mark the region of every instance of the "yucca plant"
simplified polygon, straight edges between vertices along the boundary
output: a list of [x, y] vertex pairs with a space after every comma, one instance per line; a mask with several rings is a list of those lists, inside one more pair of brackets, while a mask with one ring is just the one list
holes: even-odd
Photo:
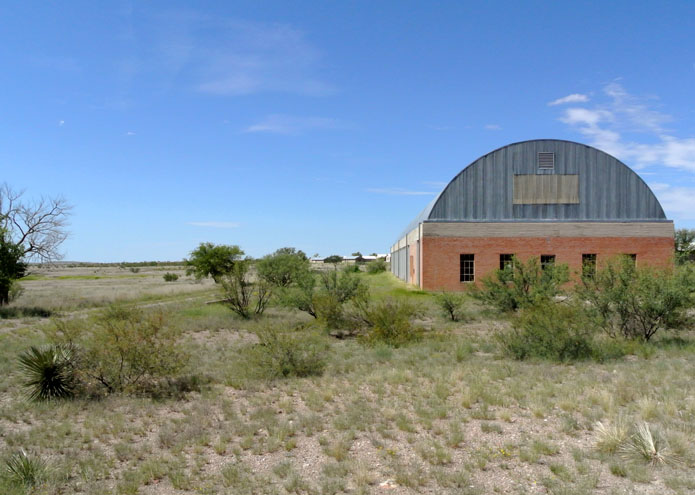
[[41, 458], [35, 455], [27, 454], [23, 449], [11, 455], [5, 462], [5, 466], [6, 476], [9, 481], [16, 484], [27, 486], [34, 486], [39, 484], [43, 481], [46, 471], [46, 464]]
[[71, 350], [62, 346], [53, 345], [44, 347], [37, 347], [33, 346], [19, 356], [20, 369], [26, 380], [24, 384], [29, 390], [29, 399], [34, 400], [46, 400], [71, 397], [74, 393], [75, 381]]
[[678, 464], [680, 461], [677, 456], [671, 453], [669, 449], [666, 441], [658, 430], [653, 430], [647, 422], [641, 422], [637, 426], [634, 432], [628, 441], [621, 446], [619, 450], [623, 457], [630, 460], [642, 460], [654, 466], [666, 464]]

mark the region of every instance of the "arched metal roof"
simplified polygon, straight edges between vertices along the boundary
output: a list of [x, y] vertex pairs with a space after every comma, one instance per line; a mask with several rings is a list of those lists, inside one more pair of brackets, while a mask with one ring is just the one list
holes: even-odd
[[[406, 233], [424, 221], [459, 221], [463, 222], [510, 221], [664, 221], [666, 217], [659, 202], [651, 190], [637, 174], [616, 158], [600, 150], [584, 144], [556, 139], [541, 139], [514, 143], [490, 152], [474, 161], [457, 174], [439, 194], [408, 226]], [[520, 175], [541, 175], [545, 174], [578, 175], [578, 201], [571, 204], [514, 204], [513, 196], [514, 177]], [[551, 170], [538, 168], [538, 153], [554, 153], [554, 166]]]

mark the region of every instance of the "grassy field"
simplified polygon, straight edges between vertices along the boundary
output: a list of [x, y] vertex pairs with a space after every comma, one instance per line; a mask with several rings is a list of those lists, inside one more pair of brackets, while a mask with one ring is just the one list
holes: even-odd
[[[566, 364], [515, 361], [503, 356], [493, 335], [508, 324], [475, 304], [469, 308], [471, 319], [463, 323], [448, 322], [439, 312], [430, 294], [410, 289], [389, 274], [363, 275], [375, 297], [398, 296], [423, 305], [425, 338], [407, 347], [366, 346], [355, 339], [335, 339], [316, 327], [308, 315], [272, 306], [261, 319], [321, 342], [327, 365], [321, 377], [269, 379], [258, 373], [250, 357], [258, 338], [254, 332], [262, 322], [240, 320], [222, 305], [204, 303], [217, 297], [211, 282], [197, 283], [185, 277], [168, 284], [161, 277], [167, 270], [184, 276], [179, 268], [143, 268], [137, 273], [115, 267], [81, 267], [39, 272], [22, 283], [26, 290], [13, 306], [50, 308], [57, 318], [69, 318], [112, 302], [165, 308], [177, 326], [192, 357], [185, 372], [196, 380], [195, 390], [176, 398], [157, 399], [124, 395], [44, 403], [29, 402], [17, 366], [17, 355], [30, 346], [45, 343], [50, 318], [0, 319], [0, 454], [4, 461], [21, 449], [45, 463], [43, 482], [36, 490], [7, 485], [0, 493], [175, 494], [250, 494], [429, 493], [433, 494], [542, 493], [564, 494], [695, 493], [695, 337], [686, 331], [677, 339], [663, 333], [652, 344], [636, 346], [634, 354], [613, 361]], [[662, 444], [663, 463], [617, 448], [644, 421]]]

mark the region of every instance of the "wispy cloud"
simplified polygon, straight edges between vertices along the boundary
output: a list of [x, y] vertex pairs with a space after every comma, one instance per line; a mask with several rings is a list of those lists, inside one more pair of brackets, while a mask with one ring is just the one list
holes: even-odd
[[674, 117], [654, 109], [654, 98], [642, 98], [630, 94], [618, 83], [614, 82], [604, 86], [602, 92], [605, 102], [586, 106], [574, 106], [564, 110], [559, 120], [571, 126], [588, 139], [589, 143], [625, 161], [630, 165], [637, 168], [652, 165], [659, 165], [691, 171], [695, 171], [695, 137], [676, 137], [665, 125]]
[[142, 36], [152, 40], [154, 63], [178, 78], [191, 81], [197, 90], [206, 93], [221, 95], [245, 95], [263, 92], [278, 92], [311, 95], [324, 95], [333, 92], [335, 88], [319, 75], [322, 54], [307, 38], [304, 32], [288, 24], [251, 22], [238, 19], [204, 15], [194, 11], [170, 11], [156, 16], [148, 27], [153, 32]]
[[433, 187], [440, 188], [444, 188], [447, 184], [448, 186], [448, 182], [442, 181], [423, 181], [423, 184]]
[[58, 126], [61, 127], [65, 125], [65, 121], [63, 120], [59, 120], [58, 122]]
[[589, 98], [587, 95], [583, 94], [574, 93], [561, 98], [559, 98], [548, 103], [549, 106], [553, 106], [571, 103], [579, 103], [588, 102]]
[[371, 193], [391, 195], [421, 196], [422, 195], [434, 195], [438, 192], [424, 191], [418, 191], [410, 190], [399, 188], [369, 188], [365, 190]]
[[128, 131], [124, 134], [127, 136], [133, 136], [137, 134], [133, 131]]
[[503, 128], [500, 125], [496, 124], [486, 124], [483, 129], [495, 131], [500, 130]]
[[695, 188], [689, 187], [672, 186], [668, 184], [660, 183], [653, 183], [649, 185], [657, 195], [661, 204], [669, 218], [675, 218], [679, 220], [695, 220]]
[[260, 121], [245, 128], [243, 132], [252, 133], [270, 133], [292, 135], [301, 134], [307, 131], [313, 130], [345, 128], [346, 125], [335, 119], [319, 117], [301, 117], [288, 115], [277, 114], [270, 115]]
[[188, 225], [211, 228], [227, 229], [238, 228], [241, 224], [237, 222], [215, 221], [204, 221], [202, 222], [188, 222]]

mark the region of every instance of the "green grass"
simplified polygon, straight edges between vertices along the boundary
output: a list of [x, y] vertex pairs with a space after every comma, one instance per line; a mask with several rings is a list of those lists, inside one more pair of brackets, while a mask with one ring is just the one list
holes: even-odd
[[[389, 273], [365, 276], [375, 297], [402, 297], [424, 304], [428, 324], [422, 340], [402, 348], [364, 346], [356, 340], [317, 336], [309, 316], [272, 306], [260, 322], [272, 322], [294, 340], [318, 339], [325, 362], [322, 375], [268, 377], [255, 368], [266, 361], [249, 359], [249, 350], [264, 347], [255, 333], [259, 323], [239, 320], [222, 304], [203, 304], [214, 297], [214, 290], [191, 294], [135, 298], [128, 304], [165, 304], [192, 357], [185, 373], [206, 379], [206, 385], [175, 398], [155, 399], [139, 396], [115, 395], [99, 400], [82, 399], [49, 403], [27, 402], [17, 367], [17, 356], [31, 346], [47, 344], [40, 321], [32, 319], [16, 328], [7, 320], [0, 335], [0, 417], [5, 457], [21, 449], [51, 463], [38, 493], [119, 493], [174, 492], [264, 494], [381, 493], [380, 483], [389, 480], [405, 493], [537, 493], [592, 493], [598, 480], [605, 493], [661, 493], [665, 484], [679, 494], [692, 490], [691, 473], [695, 465], [695, 382], [695, 335], [684, 330], [676, 340], [667, 334], [658, 337], [648, 352], [635, 351], [626, 358], [565, 364], [515, 361], [504, 357], [492, 335], [507, 323], [478, 316], [474, 323], [449, 323], [430, 302], [431, 295], [408, 288]], [[669, 447], [660, 451], [680, 461], [655, 463], [655, 452], [626, 457], [620, 449], [626, 436], [602, 431], [597, 425], [636, 424], [646, 419]]]

